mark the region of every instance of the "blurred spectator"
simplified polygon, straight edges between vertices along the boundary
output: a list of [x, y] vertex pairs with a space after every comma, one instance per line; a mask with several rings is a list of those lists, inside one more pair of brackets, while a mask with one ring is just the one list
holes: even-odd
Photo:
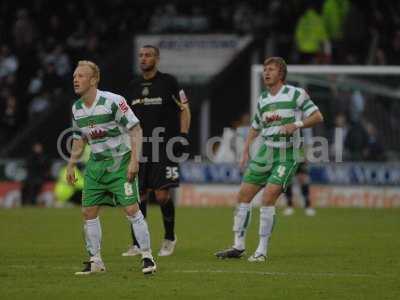
[[33, 98], [30, 104], [29, 109], [29, 120], [33, 120], [38, 117], [49, 108], [50, 104], [49, 95], [48, 93], [45, 89], [43, 92]]
[[350, 111], [351, 121], [355, 122], [359, 122], [361, 119], [364, 111], [365, 105], [365, 99], [363, 95], [360, 90], [354, 90], [352, 93], [351, 98]]
[[9, 75], [4, 78], [3, 82], [1, 82], [0, 86], [6, 90], [6, 91], [10, 91], [11, 93], [15, 94], [18, 92], [17, 79], [16, 74], [12, 74], [14, 75]]
[[98, 36], [95, 34], [89, 34], [85, 49], [82, 51], [81, 56], [86, 59], [99, 62], [101, 61], [101, 55], [100, 57], [101, 52], [99, 40]]
[[187, 21], [190, 27], [192, 32], [197, 32], [206, 31], [210, 29], [210, 21], [206, 14], [204, 12], [203, 8], [199, 5], [193, 5], [191, 11], [191, 15], [187, 17]]
[[23, 183], [22, 192], [22, 203], [25, 205], [29, 204], [34, 205], [37, 203], [37, 198], [45, 182], [49, 175], [49, 162], [44, 152], [43, 145], [39, 142], [35, 142], [32, 146], [32, 150], [31, 154], [27, 157], [26, 161], [27, 177]]
[[167, 5], [157, 7], [154, 12], [150, 19], [148, 27], [150, 32], [156, 33], [169, 32], [203, 32], [209, 30], [210, 25], [210, 21], [208, 16], [204, 13], [203, 8], [199, 5], [195, 5], [191, 6], [190, 11], [183, 13], [178, 11], [176, 5], [172, 3], [165, 4]]
[[156, 33], [160, 33], [168, 31], [173, 31], [175, 28], [175, 24], [176, 18], [178, 15], [176, 7], [173, 3], [168, 3], [163, 6], [156, 9], [153, 15], [151, 16], [149, 28], [150, 32]]
[[367, 160], [372, 161], [383, 161], [387, 158], [386, 157], [383, 145], [380, 140], [377, 129], [376, 128], [372, 123], [368, 122], [366, 125], [366, 129], [368, 134], [368, 146], [364, 154], [364, 158]]
[[84, 181], [83, 172], [81, 171], [83, 167], [79, 165], [75, 171], [75, 175], [77, 180], [74, 185], [69, 185], [66, 179], [67, 169], [66, 165], [60, 169], [54, 189], [55, 199], [56, 200], [55, 205], [57, 207], [64, 207], [72, 204], [81, 205], [83, 185]]
[[343, 151], [342, 156], [344, 160], [347, 156], [347, 152], [345, 147], [345, 143], [347, 135], [349, 130], [348, 126], [347, 119], [344, 113], [338, 113], [335, 117], [334, 122], [334, 126], [330, 135], [331, 146], [330, 149], [330, 157], [332, 158], [336, 157], [338, 153], [335, 152], [339, 151]]
[[322, 12], [322, 16], [327, 33], [329, 38], [331, 42], [332, 50], [332, 59], [335, 61], [339, 61], [342, 57], [341, 58], [342, 53], [343, 43], [344, 24], [350, 9], [350, 0], [325, 0], [323, 5]]
[[30, 95], [37, 95], [41, 90], [43, 86], [43, 71], [42, 69], [38, 69], [36, 75], [31, 79], [28, 87], [28, 91]]
[[15, 55], [11, 53], [9, 47], [6, 45], [2, 45], [0, 48], [0, 82], [5, 78], [10, 75], [14, 75], [18, 68], [18, 59]]
[[343, 25], [349, 11], [350, 7], [350, 0], [325, 0], [323, 6], [322, 11], [322, 15], [325, 27], [328, 35], [332, 41], [340, 40], [343, 36]]
[[220, 143], [215, 155], [213, 162], [218, 163], [232, 163], [236, 161], [238, 154], [235, 148], [235, 144], [236, 128], [235, 128], [228, 127], [224, 128]]
[[87, 25], [84, 20], [80, 20], [77, 24], [77, 28], [67, 39], [67, 45], [75, 52], [77, 52], [85, 47], [87, 40]]
[[300, 55], [300, 63], [327, 63], [330, 61], [331, 51], [331, 47], [327, 32], [322, 18], [317, 9], [318, 6], [310, 4], [299, 20], [296, 27], [295, 36], [296, 45]]
[[8, 94], [10, 95], [6, 95], [5, 106], [1, 112], [0, 119], [0, 141], [3, 143], [10, 140], [15, 135], [17, 130], [19, 126], [19, 115], [18, 111], [17, 100], [14, 95]]
[[70, 61], [68, 56], [65, 52], [62, 45], [58, 44], [60, 45], [55, 46], [55, 47], [51, 53], [47, 55], [44, 59], [45, 64], [52, 64], [55, 66], [55, 70], [58, 76], [65, 79], [71, 70], [71, 68]]
[[345, 18], [343, 28], [344, 28], [342, 41], [341, 48], [336, 50], [338, 51], [335, 57], [337, 59], [336, 63], [343, 64], [361, 64], [365, 63], [365, 59], [368, 49], [370, 40], [368, 38], [369, 32], [368, 25], [368, 21], [365, 14], [363, 10], [363, 3], [352, 2], [349, 9], [347, 16]]
[[254, 11], [252, 11], [251, 7], [248, 3], [244, 2], [242, 2], [237, 4], [235, 11], [233, 15], [233, 22], [234, 30], [241, 33], [249, 33], [252, 31], [253, 27], [253, 23]]
[[237, 119], [233, 121], [231, 127], [224, 128], [223, 134], [221, 138], [221, 141], [215, 153], [214, 162], [223, 162], [230, 163], [239, 162], [244, 148], [244, 144], [246, 139], [250, 123], [250, 113], [246, 113], [242, 115]]
[[53, 40], [58, 42], [62, 42], [66, 34], [66, 31], [64, 27], [63, 23], [58, 15], [54, 14], [52, 15], [51, 15], [48, 21], [48, 25], [46, 29], [47, 33], [47, 36]]
[[43, 78], [43, 89], [48, 92], [51, 93], [55, 92], [56, 94], [59, 93], [63, 85], [63, 82], [56, 72], [55, 66], [53, 63], [49, 63], [45, 66], [45, 70]]
[[21, 9], [17, 11], [16, 18], [14, 25], [13, 33], [14, 33], [15, 44], [18, 49], [25, 50], [24, 48], [30, 48], [33, 43], [35, 35], [35, 27], [33, 22], [30, 17], [27, 9]]
[[400, 65], [400, 29], [399, 29], [394, 32], [394, 33], [391, 40], [391, 45], [387, 48], [386, 55], [386, 64], [391, 65]]
[[348, 132], [345, 139], [345, 147], [349, 153], [349, 159], [355, 161], [359, 161], [365, 159], [365, 154], [367, 153], [369, 140], [368, 134], [362, 122], [357, 121], [355, 122], [351, 122]]

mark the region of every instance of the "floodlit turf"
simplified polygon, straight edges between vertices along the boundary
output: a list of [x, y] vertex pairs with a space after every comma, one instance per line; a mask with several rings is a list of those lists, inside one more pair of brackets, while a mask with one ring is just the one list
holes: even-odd
[[[139, 257], [120, 257], [128, 245], [129, 237], [127, 220], [119, 209], [106, 208], [102, 211], [101, 218], [103, 229], [103, 248], [102, 253], [107, 269], [105, 274], [77, 277], [72, 274], [81, 269], [81, 262], [86, 259], [83, 246], [80, 213], [80, 209], [29, 209], [0, 210], [0, 299], [159, 299], [350, 299], [400, 299], [400, 210], [336, 209], [321, 209], [315, 218], [305, 217], [300, 209], [291, 217], [283, 217], [280, 212], [271, 242], [270, 257], [267, 263], [251, 264], [245, 259], [225, 261], [217, 260], [213, 255], [214, 251], [231, 245], [232, 208], [177, 208], [177, 233], [179, 241], [174, 256], [157, 259], [158, 271], [155, 275], [146, 277], [141, 274]], [[162, 238], [162, 227], [159, 209], [153, 206], [149, 211], [153, 250], [157, 254]], [[248, 236], [248, 255], [255, 249], [257, 241], [258, 211], [254, 211], [252, 224]]]

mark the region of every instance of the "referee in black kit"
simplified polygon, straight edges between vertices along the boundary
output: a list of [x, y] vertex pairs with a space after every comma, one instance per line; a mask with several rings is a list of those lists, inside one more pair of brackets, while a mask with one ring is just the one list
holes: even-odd
[[[160, 205], [165, 231], [164, 239], [158, 256], [170, 256], [174, 251], [177, 240], [174, 230], [175, 222], [175, 205], [172, 197], [171, 188], [179, 187], [179, 164], [171, 155], [177, 158], [188, 152], [188, 135], [190, 124], [190, 111], [187, 99], [183, 90], [179, 90], [178, 82], [174, 76], [158, 71], [158, 65], [160, 58], [160, 51], [156, 46], [146, 45], [139, 49], [139, 65], [142, 75], [130, 84], [127, 91], [126, 98], [135, 114], [139, 118], [143, 131], [143, 145], [142, 156], [144, 161], [140, 163], [139, 176], [139, 186], [141, 198], [140, 207], [144, 216], [146, 217], [148, 199], [153, 196]], [[131, 230], [133, 242], [126, 252], [122, 253], [123, 256], [134, 256], [140, 254], [140, 250], [133, 232]]]

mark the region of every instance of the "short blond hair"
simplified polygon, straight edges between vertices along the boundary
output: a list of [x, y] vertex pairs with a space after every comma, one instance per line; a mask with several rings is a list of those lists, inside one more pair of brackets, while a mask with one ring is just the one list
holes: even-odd
[[284, 83], [286, 81], [287, 71], [287, 65], [285, 61], [282, 57], [268, 57], [270, 58], [266, 58], [264, 62], [264, 66], [266, 66], [270, 64], [275, 64], [279, 67], [280, 71], [282, 77], [281, 78]]
[[93, 76], [97, 81], [97, 85], [99, 83], [100, 79], [100, 70], [98, 66], [98, 65], [91, 61], [85, 60], [79, 60], [78, 63], [77, 67], [82, 66], [86, 66], [90, 68], [92, 70]]

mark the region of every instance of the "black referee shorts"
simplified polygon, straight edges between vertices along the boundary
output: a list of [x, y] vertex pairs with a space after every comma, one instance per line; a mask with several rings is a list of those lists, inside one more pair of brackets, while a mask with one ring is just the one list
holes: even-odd
[[180, 180], [180, 175], [179, 164], [166, 159], [156, 163], [154, 162], [144, 162], [139, 164], [139, 189], [141, 194], [145, 193], [149, 189], [154, 190], [161, 189], [174, 188], [179, 186]]

